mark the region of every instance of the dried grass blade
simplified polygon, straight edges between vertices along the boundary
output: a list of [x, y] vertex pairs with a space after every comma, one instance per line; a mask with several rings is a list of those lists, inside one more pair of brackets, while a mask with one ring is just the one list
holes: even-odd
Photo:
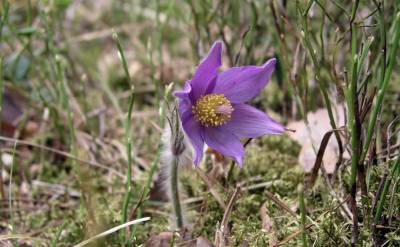
[[149, 217], [144, 217], [146, 218], [143, 218], [131, 221], [128, 222], [117, 226], [110, 229], [92, 237], [76, 245], [73, 246], [75, 247], [81, 247], [86, 245], [89, 243], [113, 233], [129, 226], [148, 221], [152, 218]]

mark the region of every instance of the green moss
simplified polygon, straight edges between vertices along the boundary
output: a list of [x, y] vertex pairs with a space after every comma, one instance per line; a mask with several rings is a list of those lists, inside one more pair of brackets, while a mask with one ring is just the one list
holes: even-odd
[[261, 222], [249, 220], [245, 222], [238, 222], [232, 226], [231, 239], [230, 241], [233, 246], [242, 246], [240, 245], [247, 242], [250, 246], [267, 246], [268, 244], [268, 239], [269, 239], [266, 233], [261, 230]]
[[223, 217], [224, 212], [210, 194], [205, 195], [205, 200], [204, 205], [199, 213], [199, 216], [195, 222], [194, 227], [194, 236], [203, 236], [209, 239], [214, 239], [215, 233], [217, 226], [221, 221]]
[[286, 178], [295, 178], [294, 181], [287, 180], [295, 186], [296, 186], [301, 177], [301, 170], [297, 166], [297, 154], [299, 151], [298, 145], [285, 136], [281, 137], [266, 137], [257, 142], [250, 143], [246, 149], [246, 156], [243, 169], [235, 169], [234, 174], [234, 180], [238, 182], [243, 181], [243, 178], [250, 178], [256, 176], [261, 176], [264, 181], [272, 181], [277, 180], [283, 177]]
[[260, 139], [260, 146], [264, 148], [266, 150], [273, 150], [278, 151], [284, 154], [297, 158], [298, 154], [300, 151], [301, 146], [287, 136], [283, 135], [284, 136], [267, 136], [263, 138]]
[[[245, 181], [247, 179], [260, 176], [260, 182], [273, 181], [272, 186], [267, 189], [279, 197], [290, 206], [297, 204], [297, 193], [293, 193], [296, 189], [298, 184], [303, 181], [304, 174], [301, 169], [297, 164], [297, 154], [299, 151], [299, 146], [288, 138], [284, 137], [267, 137], [250, 144], [246, 149], [246, 156], [244, 168], [240, 169], [235, 168], [233, 175], [233, 180], [232, 184]], [[252, 191], [244, 191], [236, 203], [235, 207], [230, 216], [232, 229], [230, 242], [234, 247], [246, 242], [251, 246], [263, 246], [267, 245], [272, 237], [271, 233], [266, 233], [261, 229], [262, 224], [260, 213], [260, 209], [263, 203], [266, 202], [272, 217], [276, 226], [288, 225], [283, 230], [279, 227], [278, 236], [282, 238], [292, 233], [299, 228], [296, 219], [284, 212], [274, 204], [269, 202], [265, 195], [264, 188]], [[212, 196], [206, 196], [206, 203], [207, 205], [205, 213], [201, 213], [201, 217], [202, 226], [196, 225], [194, 229], [201, 228], [195, 232], [195, 236], [203, 235], [213, 240], [217, 225], [222, 219], [224, 213], [220, 208]], [[226, 191], [221, 191], [221, 195], [227, 195], [226, 201], [228, 201], [230, 193], [226, 193]], [[248, 185], [255, 184], [249, 180]]]
[[264, 200], [265, 200], [263, 196], [259, 194], [250, 194], [242, 197], [237, 201], [236, 208], [233, 213], [232, 218], [233, 223], [231, 235], [231, 241], [233, 245], [237, 246], [245, 242], [251, 243], [251, 246], [261, 246], [266, 244], [268, 239], [265, 233], [261, 229], [261, 221], [259, 211]]
[[351, 236], [349, 236], [349, 226], [346, 226], [338, 222], [338, 218], [333, 215], [327, 215], [323, 217], [318, 225], [318, 227], [314, 228], [314, 232], [318, 237], [318, 246], [346, 246], [350, 245], [350, 240]]

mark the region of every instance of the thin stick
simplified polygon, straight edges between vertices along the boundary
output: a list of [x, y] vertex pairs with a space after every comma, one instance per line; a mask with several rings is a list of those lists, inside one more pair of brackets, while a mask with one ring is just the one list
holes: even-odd
[[152, 218], [148, 217], [144, 217], [146, 218], [143, 218], [131, 221], [112, 228], [99, 234], [88, 239], [76, 245], [73, 246], [76, 247], [81, 247], [86, 245], [89, 243], [94, 241], [95, 240], [106, 236], [122, 229], [129, 226], [144, 222], [148, 221]]
[[218, 247], [225, 247], [227, 243], [227, 238], [229, 218], [232, 212], [233, 208], [234, 205], [237, 200], [238, 197], [241, 190], [241, 186], [237, 186], [229, 201], [224, 213], [219, 229], [217, 229], [215, 241], [215, 245]]
[[125, 177], [123, 174], [105, 165], [96, 162], [85, 160], [82, 159], [63, 151], [49, 147], [43, 145], [37, 144], [22, 140], [18, 139], [10, 138], [4, 136], [0, 136], [0, 141], [6, 141], [15, 143], [15, 145], [24, 145], [33, 147], [52, 152], [57, 154], [68, 158], [73, 159], [81, 163], [85, 163], [94, 166], [108, 171], [108, 172], [112, 173], [117, 176], [124, 179]]
[[297, 217], [299, 216], [292, 210], [283, 202], [273, 194], [270, 192], [266, 190], [265, 189], [265, 193], [269, 199], [270, 199], [276, 204], [283, 209], [292, 215], [292, 216]]
[[27, 240], [36, 240], [44, 242], [44, 240], [42, 239], [34, 238], [28, 235], [22, 234], [12, 234], [8, 235], [1, 235], [0, 238], [0, 242], [1, 242], [13, 239], [20, 240], [24, 239]]

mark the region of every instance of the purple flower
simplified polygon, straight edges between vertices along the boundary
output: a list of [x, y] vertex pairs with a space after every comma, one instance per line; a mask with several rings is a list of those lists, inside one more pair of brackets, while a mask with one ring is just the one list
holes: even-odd
[[195, 152], [194, 163], [197, 166], [202, 159], [204, 143], [213, 149], [224, 155], [232, 158], [242, 167], [244, 152], [244, 148], [240, 140], [242, 138], [253, 138], [262, 136], [267, 134], [274, 135], [281, 134], [284, 130], [283, 126], [277, 123], [264, 113], [246, 104], [245, 103], [257, 96], [267, 84], [274, 70], [276, 59], [271, 59], [261, 66], [252, 66], [234, 67], [218, 74], [218, 70], [221, 65], [221, 58], [222, 46], [221, 42], [215, 42], [208, 55], [200, 64], [193, 76], [191, 80], [186, 82], [182, 91], [175, 92], [174, 95], [179, 98], [179, 112], [183, 128], [186, 134], [189, 138]]

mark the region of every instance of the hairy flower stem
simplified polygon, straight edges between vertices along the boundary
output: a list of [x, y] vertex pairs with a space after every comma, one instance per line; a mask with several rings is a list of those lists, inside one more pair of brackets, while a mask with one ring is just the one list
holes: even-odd
[[174, 214], [174, 216], [176, 221], [176, 225], [177, 229], [181, 229], [183, 226], [183, 221], [182, 210], [180, 200], [178, 185], [178, 174], [179, 156], [175, 156], [171, 165], [171, 175], [170, 179], [171, 191], [171, 198]]
[[172, 112], [171, 117], [172, 118], [168, 118], [169, 123], [170, 127], [171, 135], [165, 144], [167, 148], [163, 151], [170, 154], [165, 157], [164, 163], [168, 169], [168, 181], [167, 179], [169, 194], [169, 198], [172, 205], [173, 219], [175, 222], [175, 229], [179, 230], [183, 228], [184, 220], [182, 207], [180, 202], [179, 187], [179, 176], [180, 162], [184, 156], [184, 152], [186, 148], [184, 141], [184, 134], [183, 134], [178, 113], [178, 109], [175, 107]]
[[179, 178], [178, 173], [179, 165], [179, 161], [185, 149], [183, 132], [182, 131], [178, 114], [176, 107], [173, 112], [171, 125], [172, 143], [171, 151], [172, 153], [172, 161], [170, 167], [170, 199], [172, 203], [174, 216], [174, 220], [176, 221], [176, 227], [179, 231], [183, 226], [183, 218], [182, 209], [180, 201], [179, 190]]

